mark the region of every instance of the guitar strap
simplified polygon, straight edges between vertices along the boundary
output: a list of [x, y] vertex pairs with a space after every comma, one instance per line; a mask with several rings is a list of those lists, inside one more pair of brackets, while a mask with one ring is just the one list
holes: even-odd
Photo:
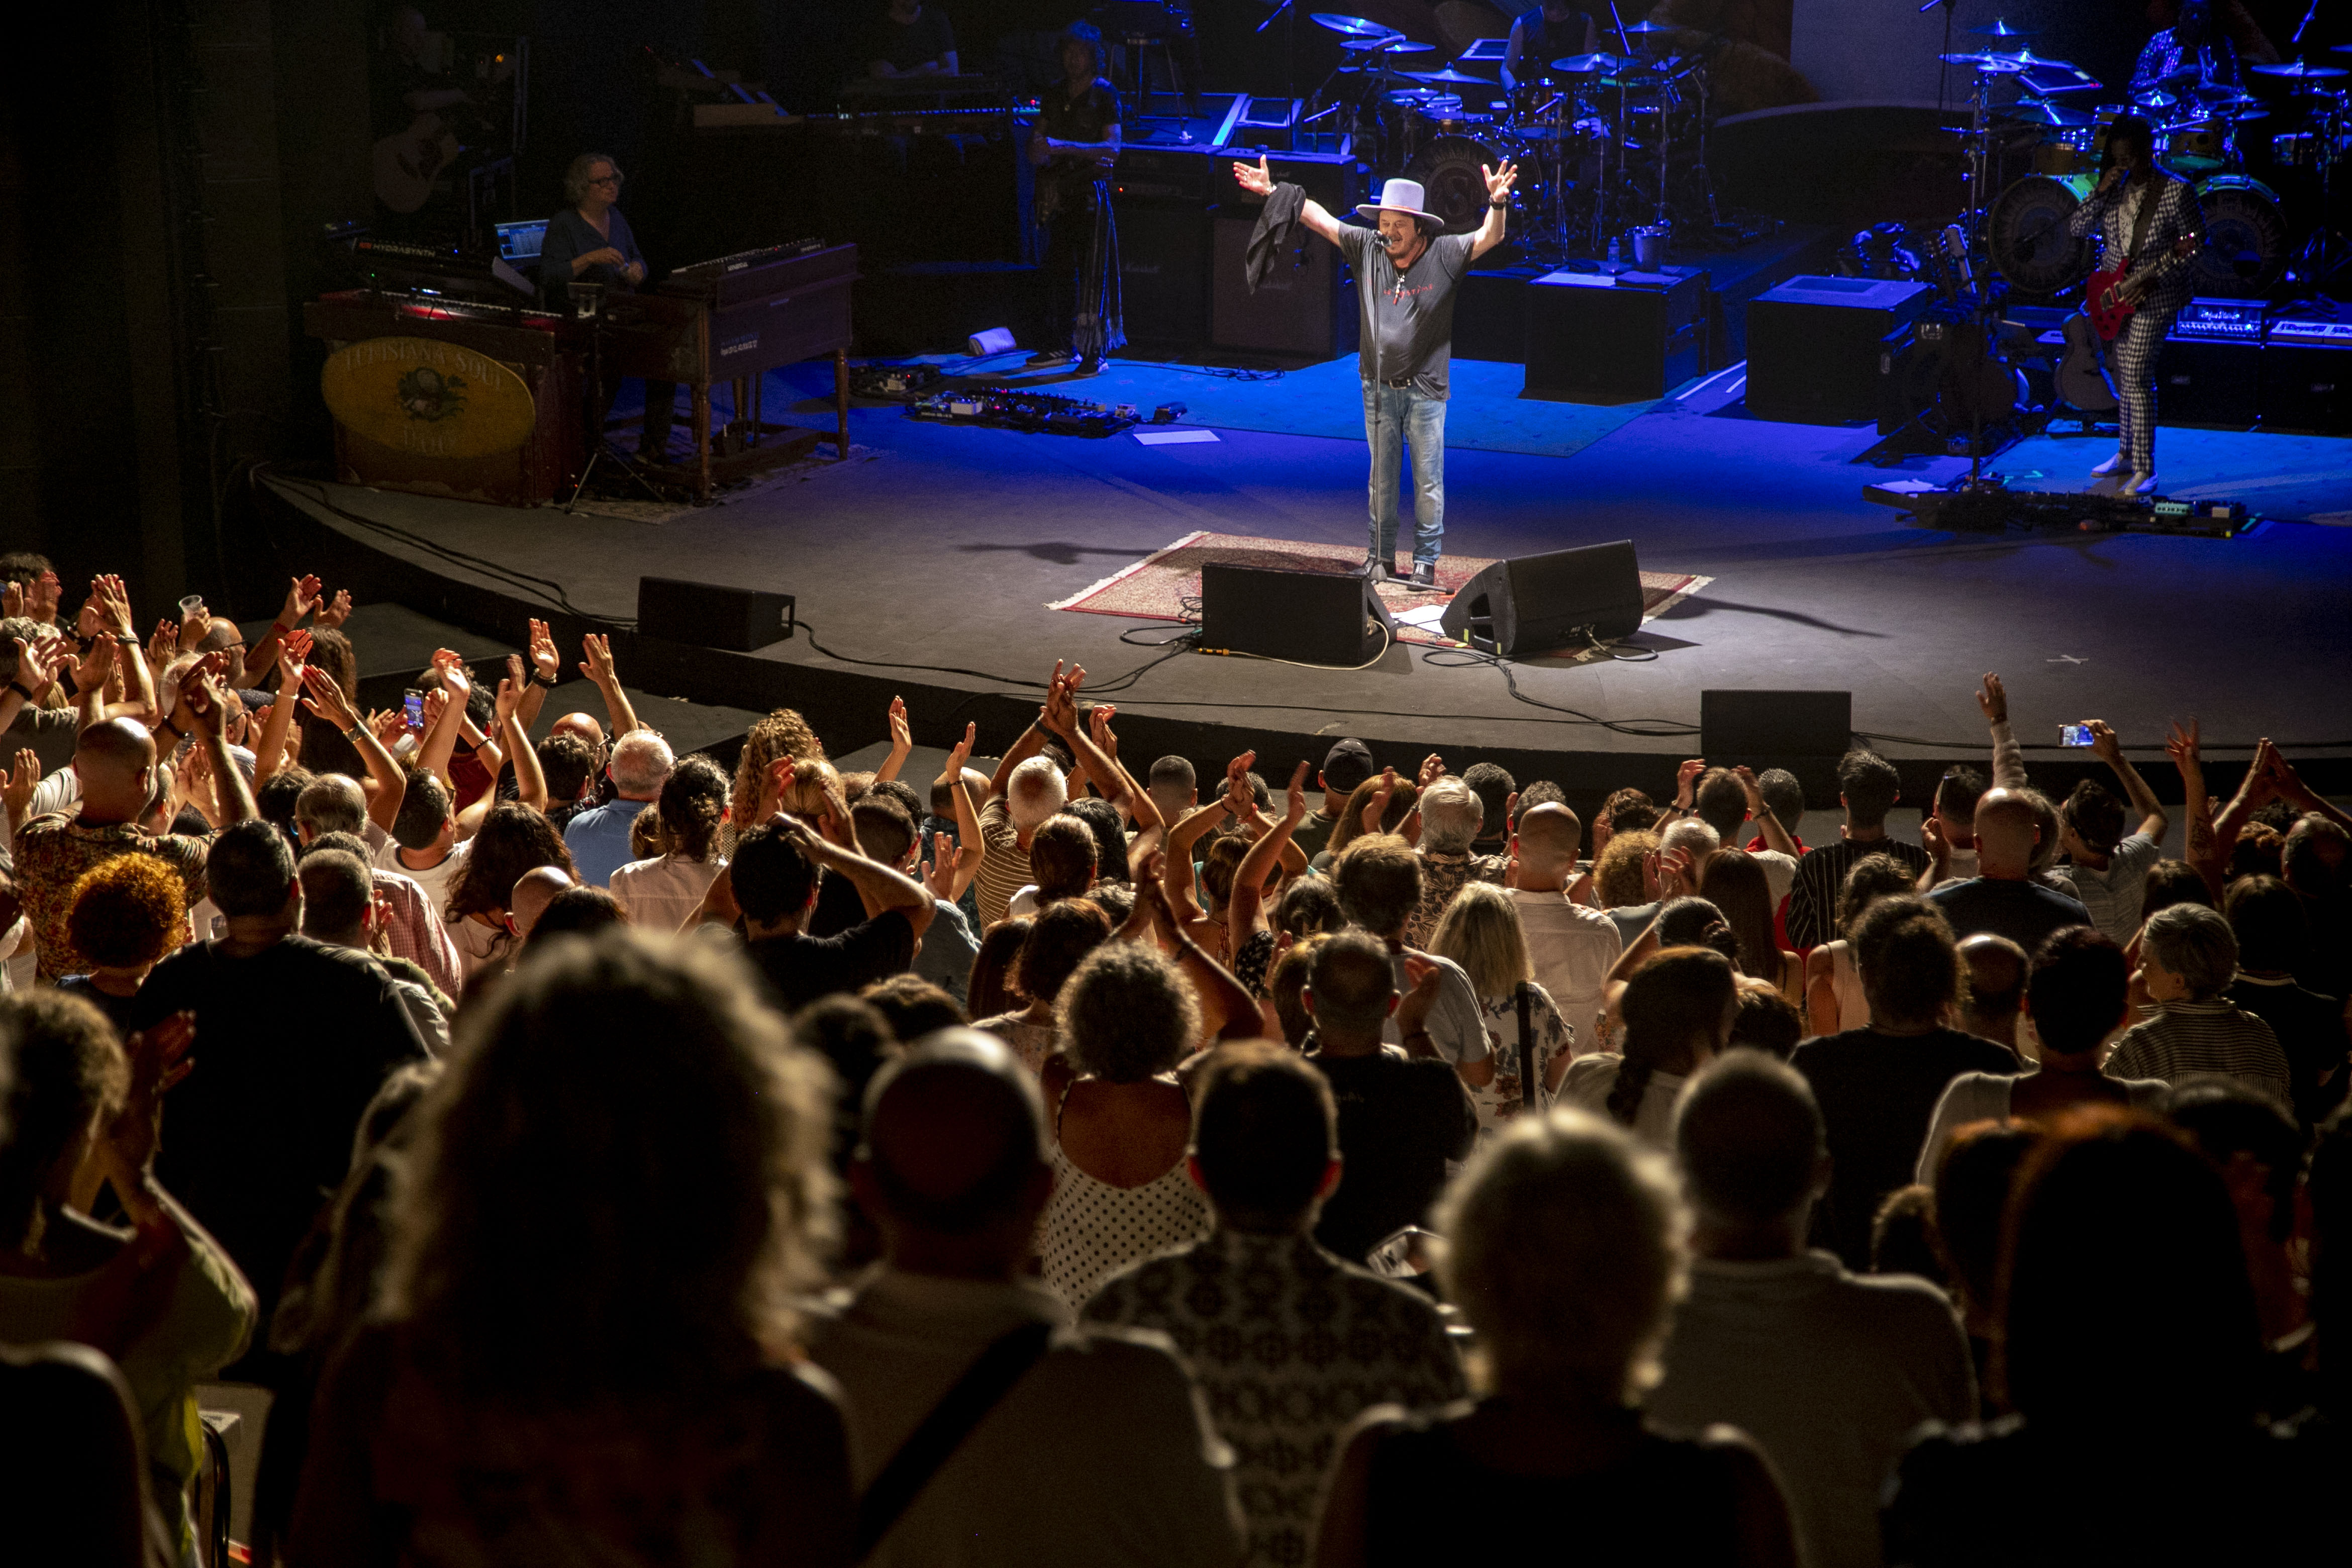
[[2164, 185], [2158, 175], [2151, 174], [2136, 218], [2126, 260], [2127, 268], [2139, 258], [2164, 192]]

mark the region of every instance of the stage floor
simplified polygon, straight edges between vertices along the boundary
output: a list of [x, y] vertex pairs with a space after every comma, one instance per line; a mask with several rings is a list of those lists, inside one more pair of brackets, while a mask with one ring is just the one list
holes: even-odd
[[[1864, 484], [1895, 473], [1942, 479], [1964, 464], [1916, 458], [1891, 471], [1854, 462], [1876, 439], [1871, 429], [1774, 424], [1744, 416], [1736, 370], [1622, 424], [1566, 458], [1467, 448], [1448, 451], [1446, 544], [1454, 553], [1497, 557], [1632, 538], [1644, 569], [1714, 578], [1638, 637], [1644, 660], [1572, 667], [1538, 659], [1513, 667], [1522, 694], [1601, 721], [1696, 725], [1703, 689], [1850, 689], [1856, 729], [1914, 761], [1981, 755], [1985, 731], [1972, 695], [1985, 670], [2003, 674], [2022, 739], [2053, 742], [2058, 723], [2101, 717], [2154, 757], [2168, 720], [2198, 717], [2222, 772], [2264, 734], [2305, 755], [2329, 745], [2352, 757], [2352, 527], [2273, 520], [2230, 542], [2142, 535], [1978, 537], [1923, 531], [1862, 498]], [[797, 637], [757, 654], [807, 678], [852, 672], [928, 694], [918, 738], [969, 705], [944, 696], [1003, 691], [1074, 658], [1100, 681], [1145, 663], [1175, 627], [1045, 608], [1195, 530], [1352, 545], [1365, 537], [1362, 441], [1225, 427], [1211, 441], [1154, 446], [927, 425], [878, 405], [852, 413], [853, 461], [806, 467], [753, 493], [658, 523], [502, 509], [301, 482], [279, 492], [323, 525], [457, 582], [516, 592], [511, 583], [332, 514], [313, 497], [501, 566], [555, 580], [583, 616], [628, 621], [641, 574], [784, 590], [827, 649], [892, 669], [836, 663]], [[1696, 737], [1631, 734], [1517, 702], [1494, 668], [1451, 668], [1401, 646], [1363, 671], [1311, 670], [1186, 654], [1166, 660], [1115, 698], [1124, 713], [1280, 735], [1299, 753], [1340, 732], [1419, 748], [1580, 754], [1643, 784], [1696, 749]], [[2242, 497], [2264, 515], [2352, 519], [2352, 441], [2164, 429], [2158, 448], [2168, 493]], [[1997, 462], [2037, 488], [2075, 489], [2105, 444], [2060, 437], [2021, 445]], [[768, 405], [818, 391], [807, 377]]]

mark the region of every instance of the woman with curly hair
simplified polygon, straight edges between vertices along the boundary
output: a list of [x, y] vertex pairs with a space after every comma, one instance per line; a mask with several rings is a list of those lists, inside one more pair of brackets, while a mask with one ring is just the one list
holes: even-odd
[[1185, 1168], [1192, 1125], [1190, 1103], [1173, 1074], [1202, 1032], [1200, 1009], [1182, 968], [1148, 943], [1113, 941], [1089, 953], [1062, 988], [1056, 1014], [1064, 1053], [1049, 1059], [1040, 1081], [1050, 1119], [1055, 1186], [1037, 1228], [1045, 1282], [1076, 1313], [1103, 1281], [1142, 1258], [1199, 1240], [1212, 1228], [1206, 1199]]
[[491, 809], [468, 846], [467, 857], [449, 885], [445, 919], [462, 962], [467, 982], [479, 972], [504, 970], [509, 963], [519, 942], [509, 916], [509, 900], [516, 883], [526, 872], [543, 866], [554, 867], [576, 881], [576, 872], [563, 837], [541, 812], [517, 802], [502, 802]]
[[830, 1388], [803, 1369], [792, 1300], [816, 1281], [832, 1215], [828, 1071], [759, 1000], [755, 974], [742, 960], [684, 939], [616, 930], [538, 952], [464, 1021], [450, 1065], [419, 1107], [411, 1155], [401, 1166], [378, 1318], [351, 1341], [322, 1378], [286, 1555], [289, 1562], [848, 1563], [854, 1517], [844, 1419]]
[[75, 882], [67, 919], [67, 932], [73, 952], [88, 966], [87, 973], [62, 977], [58, 987], [90, 1002], [120, 1030], [127, 1030], [133, 999], [158, 960], [180, 945], [187, 930], [184, 885], [176, 869], [157, 857], [131, 852], [91, 868]]
[[1659, 848], [1659, 835], [1646, 829], [1631, 829], [1614, 834], [1600, 852], [1593, 873], [1595, 889], [1603, 910], [1636, 907], [1651, 900], [1645, 884], [1644, 865], [1648, 856]]
[[775, 765], [788, 758], [797, 763], [827, 763], [825, 749], [798, 711], [780, 707], [751, 727], [737, 762], [729, 819], [721, 833], [721, 856], [732, 855], [734, 837], [742, 826], [764, 823], [778, 809], [781, 786]]
[[719, 834], [728, 809], [730, 784], [723, 771], [707, 756], [690, 755], [680, 760], [664, 783], [656, 806], [639, 817], [656, 816], [654, 854], [623, 866], [613, 872], [608, 887], [631, 923], [643, 929], [667, 931], [680, 931], [694, 916], [724, 863], [718, 851]]

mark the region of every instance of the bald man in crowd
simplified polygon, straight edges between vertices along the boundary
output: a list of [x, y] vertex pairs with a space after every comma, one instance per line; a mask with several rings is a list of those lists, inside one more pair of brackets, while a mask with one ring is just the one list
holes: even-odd
[[2021, 790], [1997, 788], [1987, 792], [1978, 803], [1973, 822], [1979, 873], [1976, 878], [1942, 886], [1927, 895], [1960, 939], [1984, 931], [2005, 937], [2030, 953], [2050, 934], [2067, 926], [2093, 924], [2089, 910], [2079, 901], [2030, 878], [2040, 833], [2033, 806]]
[[[33, 818], [17, 829], [14, 843], [16, 882], [36, 941], [39, 979], [47, 984], [89, 967], [72, 950], [66, 925], [75, 883], [84, 872], [126, 853], [141, 852], [161, 858], [179, 874], [190, 909], [205, 896], [206, 839], [173, 834], [152, 836], [139, 826], [142, 816], [170, 793], [169, 773], [159, 766], [155, 737], [138, 721], [114, 717], [82, 730], [72, 763], [81, 795], [74, 809]], [[175, 711], [163, 728], [168, 735], [191, 735], [206, 752], [229, 824], [257, 816], [251, 792], [218, 733], [226, 700], [215, 677], [208, 673], [184, 682]]]
[[562, 868], [552, 866], [541, 866], [525, 872], [515, 884], [509, 900], [509, 922], [516, 937], [528, 940], [538, 921], [555, 898], [576, 884]]
[[1622, 941], [1617, 923], [1597, 908], [1570, 897], [1567, 890], [1577, 879], [1582, 826], [1577, 816], [1563, 804], [1543, 804], [1521, 810], [1511, 837], [1505, 881], [1519, 914], [1535, 981], [1549, 994], [1561, 1016], [1574, 1029], [1571, 1055], [1588, 1055], [1599, 1048], [1598, 1019], [1603, 1008], [1606, 976], [1622, 952]]
[[1230, 1453], [1206, 1423], [1191, 1377], [1160, 1336], [1101, 1327], [1071, 1330], [1066, 1307], [1025, 1271], [1035, 1225], [1053, 1189], [1043, 1110], [1034, 1076], [992, 1036], [958, 1028], [929, 1037], [877, 1073], [866, 1095], [862, 1142], [849, 1173], [853, 1194], [883, 1235], [885, 1258], [835, 1310], [810, 1321], [809, 1352], [844, 1387], [861, 1492], [983, 1353], [1008, 1357], [1012, 1376], [993, 1406], [896, 1515], [869, 1561], [881, 1568], [951, 1561], [966, 1563], [1231, 1564], [1240, 1558], [1244, 1536], [1229, 1479]]

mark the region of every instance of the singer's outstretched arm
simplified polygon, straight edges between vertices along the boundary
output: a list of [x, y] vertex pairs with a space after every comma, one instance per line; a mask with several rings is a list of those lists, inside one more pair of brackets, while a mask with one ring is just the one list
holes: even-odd
[[[1264, 154], [1255, 168], [1238, 161], [1233, 165], [1235, 179], [1244, 190], [1263, 196], [1272, 195], [1275, 184]], [[1339, 221], [1333, 215], [1309, 197], [1304, 202], [1299, 219], [1310, 231], [1333, 243], [1338, 244]]]

